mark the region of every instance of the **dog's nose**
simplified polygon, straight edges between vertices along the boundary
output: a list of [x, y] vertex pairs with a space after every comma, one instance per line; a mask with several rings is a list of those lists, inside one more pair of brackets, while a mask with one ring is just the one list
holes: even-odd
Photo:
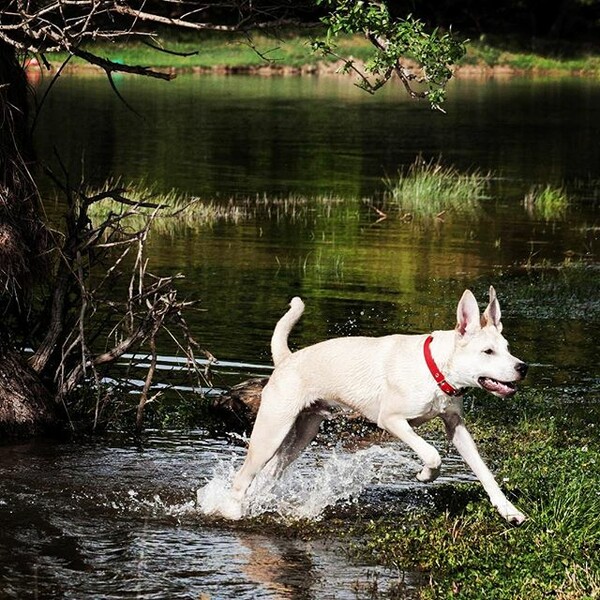
[[523, 378], [525, 377], [528, 371], [529, 366], [527, 363], [521, 362], [520, 361], [515, 368], [519, 375]]

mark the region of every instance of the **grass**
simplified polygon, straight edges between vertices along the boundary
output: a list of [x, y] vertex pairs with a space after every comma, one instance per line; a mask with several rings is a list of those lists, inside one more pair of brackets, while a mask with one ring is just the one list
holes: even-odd
[[525, 197], [523, 203], [528, 213], [535, 218], [540, 218], [546, 221], [559, 220], [564, 218], [570, 203], [566, 192], [563, 187], [555, 187], [548, 184], [544, 187], [536, 186], [532, 187]]
[[112, 190], [119, 190], [126, 199], [135, 204], [126, 203], [110, 198], [105, 198], [92, 204], [89, 210], [89, 215], [95, 227], [107, 220], [111, 215], [123, 216], [122, 224], [133, 230], [141, 230], [152, 220], [152, 231], [163, 234], [179, 234], [184, 228], [195, 230], [223, 222], [236, 224], [262, 216], [278, 221], [282, 220], [299, 221], [314, 215], [315, 208], [323, 218], [328, 219], [341, 210], [346, 216], [356, 217], [357, 209], [338, 197], [325, 194], [312, 198], [294, 195], [280, 197], [261, 195], [254, 197], [232, 198], [215, 201], [188, 196], [176, 190], [160, 191], [156, 185], [144, 182], [125, 184], [119, 181], [108, 181], [102, 187], [87, 189], [85, 194], [89, 197]]
[[463, 173], [454, 167], [443, 165], [440, 158], [436, 160], [425, 161], [422, 157], [418, 157], [415, 161], [405, 172], [401, 172], [396, 179], [389, 179], [384, 182], [387, 189], [387, 199], [397, 205], [403, 212], [423, 216], [435, 216], [446, 211], [452, 211], [465, 213], [476, 213], [480, 207], [480, 200], [486, 196], [490, 175], [475, 171], [468, 173]]
[[419, 592], [421, 598], [483, 598], [512, 600], [524, 598], [534, 600], [551, 597], [565, 600], [600, 597], [600, 480], [597, 475], [600, 464], [600, 448], [594, 428], [574, 429], [569, 415], [552, 416], [542, 394], [534, 391], [519, 400], [499, 401], [491, 410], [494, 416], [469, 415], [469, 424], [485, 455], [502, 464], [499, 477], [519, 508], [528, 515], [528, 521], [519, 528], [508, 526], [498, 515], [482, 492], [464, 508], [447, 508], [438, 514], [411, 512], [401, 520], [385, 518], [355, 527], [361, 542], [355, 546], [355, 553], [391, 567], [424, 572], [428, 583]]
[[[219, 203], [212, 201], [203, 202], [196, 198], [188, 197], [175, 190], [160, 192], [154, 185], [145, 183], [131, 184], [110, 181], [100, 188], [88, 190], [86, 194], [91, 195], [117, 189], [123, 190], [122, 195], [135, 205], [126, 204], [111, 198], [106, 198], [92, 204], [89, 210], [89, 215], [95, 227], [113, 215], [123, 216], [122, 224], [132, 229], [143, 229], [149, 220], [153, 220], [152, 230], [164, 233], [173, 233], [182, 227], [195, 228], [210, 225], [220, 221], [237, 223], [246, 217], [245, 209], [231, 202]], [[156, 205], [151, 207], [145, 204]]]
[[472, 41], [467, 44], [467, 52], [460, 64], [463, 65], [495, 67], [501, 67], [525, 72], [574, 73], [597, 75], [600, 71], [600, 57], [580, 47], [564, 48], [552, 47], [548, 49], [542, 48], [538, 51], [527, 50], [516, 45], [512, 48], [505, 48], [505, 40], [500, 40], [489, 42], [481, 41]]
[[[317, 27], [306, 30], [282, 30], [271, 36], [258, 32], [254, 33], [251, 39], [240, 33], [182, 33], [177, 37], [169, 36], [158, 40], [155, 44], [175, 53], [195, 53], [190, 56], [179, 56], [175, 54], [162, 52], [138, 41], [90, 44], [86, 49], [114, 61], [130, 64], [151, 66], [155, 68], [184, 71], [211, 69], [250, 70], [266, 67], [297, 70], [305, 67], [309, 71], [316, 69], [318, 65], [328, 64], [335, 60], [331, 57], [324, 57], [312, 51], [310, 45], [313, 38], [323, 34]], [[526, 72], [583, 73], [592, 75], [600, 73], [600, 57], [585, 51], [569, 51], [561, 54], [559, 48], [555, 57], [545, 52], [533, 52], [516, 48], [511, 50], [503, 48], [501, 42], [470, 41], [467, 45], [467, 54], [458, 65], [473, 67], [502, 67]], [[367, 60], [371, 49], [369, 42], [361, 35], [341, 36], [338, 43], [339, 53], [361, 61]], [[58, 64], [66, 58], [66, 53], [49, 55], [51, 62]], [[81, 68], [85, 63], [79, 59], [73, 59], [72, 64]]]
[[[159, 42], [170, 53], [164, 53], [138, 41], [93, 44], [85, 48], [90, 51], [118, 63], [139, 64], [165, 69], [186, 70], [227, 68], [232, 70], [249, 68], [274, 67], [297, 69], [310, 65], [315, 65], [320, 61], [325, 63], [332, 62], [332, 58], [317, 56], [310, 47], [313, 35], [303, 32], [292, 31], [276, 36], [270, 36], [263, 33], [254, 33], [251, 39], [240, 33], [213, 33], [181, 36], [176, 39], [166, 39]], [[339, 48], [359, 59], [368, 57], [369, 43], [361, 37], [356, 36], [342, 41]], [[68, 56], [62, 52], [50, 56], [52, 62], [61, 62]], [[86, 65], [81, 59], [73, 59], [72, 63], [79, 66]], [[183, 54], [194, 53], [190, 56], [179, 56], [171, 52]]]

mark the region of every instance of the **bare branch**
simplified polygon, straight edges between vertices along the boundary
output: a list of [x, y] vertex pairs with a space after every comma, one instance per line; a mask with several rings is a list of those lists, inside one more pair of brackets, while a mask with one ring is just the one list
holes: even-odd
[[149, 402], [148, 396], [155, 373], [157, 362], [156, 339], [156, 330], [154, 330], [150, 338], [151, 360], [146, 376], [142, 392], [139, 401], [136, 413], [136, 431], [139, 435], [143, 428], [143, 421], [145, 405]]
[[115, 4], [114, 11], [119, 14], [131, 16], [144, 21], [148, 21], [181, 28], [191, 29], [199, 31], [204, 31], [208, 30], [217, 31], [237, 31], [240, 29], [239, 25], [219, 25], [207, 23], [199, 23], [175, 18], [171, 18], [156, 14], [134, 9], [125, 4]]
[[146, 76], [159, 79], [168, 80], [174, 79], [175, 75], [154, 70], [148, 67], [131, 65], [116, 63], [105, 58], [102, 58], [92, 53], [79, 48], [71, 48], [71, 53], [85, 60], [91, 64], [97, 65], [103, 69], [108, 76], [114, 91], [125, 104], [127, 104], [120, 94], [112, 81], [111, 74], [114, 72], [120, 72]]
[[[159, 332], [164, 331], [185, 355], [191, 372], [198, 380], [206, 378], [195, 361], [193, 348], [197, 346], [190, 333], [182, 313], [192, 303], [178, 300], [174, 282], [182, 275], [156, 276], [148, 272], [148, 260], [144, 253], [149, 229], [161, 206], [129, 199], [120, 187], [93, 193], [73, 189], [53, 175], [67, 197], [67, 228], [64, 234], [53, 234], [55, 245], [59, 248], [58, 257], [57, 284], [52, 293], [52, 307], [47, 333], [30, 361], [37, 372], [52, 383], [58, 401], [67, 406], [72, 404], [71, 396], [86, 380], [97, 392], [95, 415], [96, 422], [100, 410], [109, 400], [102, 382], [102, 372], [125, 354], [139, 351], [143, 344], [149, 344], [152, 359], [146, 373], [137, 411], [137, 427], [141, 428], [145, 406], [159, 397], [150, 393], [157, 368], [157, 348]], [[93, 225], [87, 214], [88, 209], [98, 202], [115, 199], [131, 209], [119, 215], [110, 213], [103, 222]], [[105, 295], [114, 293], [113, 284], [120, 275], [120, 268], [135, 250], [133, 265], [124, 270], [128, 275], [126, 298], [122, 301], [105, 301]], [[147, 206], [153, 208], [141, 230], [126, 233], [125, 220]], [[104, 274], [100, 280], [90, 284], [89, 273], [102, 260]], [[99, 336], [110, 326], [103, 351], [98, 351]], [[173, 332], [169, 324], [178, 328], [178, 336]]]

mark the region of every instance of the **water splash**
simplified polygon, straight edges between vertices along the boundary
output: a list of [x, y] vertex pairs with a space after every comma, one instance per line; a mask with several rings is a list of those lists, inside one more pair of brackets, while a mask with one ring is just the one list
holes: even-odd
[[231, 487], [235, 473], [241, 464], [240, 457], [234, 455], [228, 460], [220, 460], [215, 463], [212, 477], [205, 486], [197, 490], [197, 507], [200, 512], [206, 515], [220, 514], [229, 496], [229, 491]]
[[[326, 508], [340, 502], [348, 502], [356, 499], [365, 488], [372, 483], [390, 479], [392, 471], [396, 480], [412, 480], [418, 465], [414, 460], [393, 446], [374, 446], [351, 453], [341, 450], [318, 454], [311, 452], [289, 467], [280, 479], [274, 480], [260, 474], [251, 487], [246, 500], [244, 516], [254, 517], [267, 513], [273, 513], [284, 519], [320, 519]], [[206, 515], [217, 513], [227, 501], [233, 477], [239, 465], [239, 456], [229, 461], [221, 461], [215, 465], [212, 478], [204, 487], [198, 490], [197, 509]]]

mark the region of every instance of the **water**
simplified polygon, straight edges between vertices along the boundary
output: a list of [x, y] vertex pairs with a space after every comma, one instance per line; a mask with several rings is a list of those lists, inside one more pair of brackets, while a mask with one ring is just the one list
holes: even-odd
[[[295, 331], [291, 342], [302, 347], [328, 336], [355, 333], [378, 335], [397, 331], [419, 332], [452, 326], [456, 303], [465, 286], [471, 286], [483, 303], [490, 282], [496, 285], [514, 351], [535, 363], [552, 364], [561, 379], [574, 367], [593, 364], [595, 320], [590, 324], [578, 314], [582, 299], [572, 298], [573, 313], [565, 315], [571, 326], [560, 328], [564, 343], [557, 346], [551, 320], [522, 302], [515, 290], [538, 285], [521, 267], [596, 256], [598, 231], [600, 84], [594, 80], [564, 79], [454, 82], [445, 115], [431, 112], [426, 106], [406, 99], [399, 88], [392, 87], [372, 98], [343, 78], [180, 77], [170, 84], [125, 77], [118, 81], [121, 92], [144, 118], [137, 117], [121, 104], [102, 77], [61, 77], [42, 114], [36, 131], [39, 153], [51, 163], [55, 148], [75, 180], [82, 169], [90, 180], [103, 181], [108, 177], [150, 181], [166, 191], [172, 188], [207, 199], [305, 198], [295, 217], [265, 211], [239, 224], [220, 223], [212, 227], [183, 227], [175, 232], [155, 233], [149, 246], [150, 268], [158, 273], [184, 272], [181, 296], [198, 300], [201, 310], [188, 315], [195, 338], [219, 359], [268, 364], [271, 329], [293, 295], [302, 295], [307, 305], [306, 315]], [[492, 189], [479, 215], [447, 214], [443, 221], [402, 221], [393, 215], [382, 221], [369, 204], [378, 203], [383, 189], [382, 178], [412, 163], [419, 152], [462, 169], [476, 168], [495, 174]], [[526, 212], [521, 200], [532, 185], [567, 185], [572, 202], [566, 217], [547, 222]], [[338, 202], [323, 202], [322, 195], [334, 195]], [[566, 345], [569, 356], [557, 355]]]
[[[395, 499], [399, 505], [407, 477], [416, 470], [416, 462], [396, 446], [388, 443], [356, 451], [322, 447], [302, 458], [276, 490], [253, 495], [253, 515], [271, 513], [271, 520], [281, 524], [269, 534], [228, 526], [203, 514], [195, 502], [196, 490], [211, 481], [212, 489], [207, 493], [214, 501], [220, 499], [219, 475], [229, 479], [233, 467], [240, 465], [243, 449], [207, 437], [204, 432], [150, 432], [141, 447], [119, 437], [72, 444], [37, 442], [0, 448], [0, 577], [2, 598], [196, 598], [203, 597], [220, 598], [346, 598], [369, 597], [353, 591], [376, 577], [381, 590], [398, 580], [398, 574], [370, 565], [352, 563], [337, 542], [310, 542], [285, 534], [285, 523], [298, 518], [317, 518], [341, 499], [351, 511], [362, 490], [374, 483], [370, 491], [370, 502], [378, 506], [385, 491], [390, 512]], [[444, 480], [471, 480], [459, 460], [451, 456]], [[315, 484], [314, 472], [317, 465], [325, 475]], [[367, 516], [369, 499], [360, 503]]]
[[62, 77], [43, 110], [36, 132], [41, 155], [50, 158], [55, 149], [73, 174], [84, 170], [88, 177], [103, 181], [107, 176], [158, 181], [164, 189], [176, 188], [200, 196], [242, 194], [337, 193], [344, 197], [368, 195], [380, 187], [382, 176], [395, 174], [399, 166], [410, 164], [418, 153], [442, 157], [462, 169], [475, 167], [501, 176], [513, 194], [533, 183], [562, 183], [597, 175], [600, 153], [596, 142], [600, 120], [600, 87], [597, 81], [586, 79], [513, 79], [502, 81], [456, 81], [450, 87], [446, 115], [431, 111], [426, 104], [407, 100], [400, 85], [391, 85], [372, 97], [355, 87], [351, 79], [332, 77], [299, 77], [279, 78], [204, 76], [181, 76], [169, 83], [123, 76], [116, 82], [120, 92], [142, 117], [132, 114], [116, 97], [105, 80], [97, 77]]
[[[341, 78], [180, 77], [171, 84], [124, 77], [116, 85], [144, 119], [138, 118], [121, 105], [103, 78], [62, 77], [44, 109], [36, 133], [39, 155], [52, 164], [54, 147], [76, 180], [81, 172], [93, 182], [117, 176], [220, 201], [262, 198], [304, 198], [294, 217], [266, 209], [245, 222], [154, 233], [148, 246], [152, 270], [159, 273], [183, 272], [182, 296], [199, 300], [202, 310], [187, 316], [194, 336], [220, 360], [213, 372], [216, 387], [269, 371], [269, 335], [292, 295], [302, 295], [308, 308], [290, 339], [295, 348], [334, 335], [418, 332], [453, 327], [456, 304], [465, 286], [473, 288], [482, 304], [490, 282], [497, 287], [512, 352], [533, 365], [525, 385], [545, 391], [551, 410], [582, 410], [597, 423], [600, 399], [596, 357], [600, 323], [597, 268], [592, 264], [576, 273], [527, 267], [562, 264], [567, 256], [592, 263], [597, 259], [600, 102], [600, 82], [587, 80], [461, 81], [451, 87], [446, 117], [409, 101], [393, 87], [372, 98]], [[224, 491], [243, 453], [241, 445], [200, 432], [151, 432], [142, 447], [121, 436], [73, 444], [35, 443], [0, 448], [0, 598], [79, 598], [343, 598], [366, 597], [374, 577], [385, 589], [399, 574], [352, 562], [338, 544], [309, 543], [285, 533], [289, 518], [328, 519], [331, 514], [367, 519], [387, 511], [401, 516], [415, 504], [427, 508], [432, 487], [414, 483], [415, 457], [396, 444], [375, 445], [370, 437], [343, 447], [326, 438], [311, 448], [275, 488], [259, 481], [250, 511], [268, 524], [260, 529], [227, 525], [205, 514]], [[411, 163], [420, 152], [462, 169], [475, 168], [494, 173], [491, 195], [478, 215], [449, 214], [442, 220], [380, 219], [370, 205], [381, 203], [382, 179]], [[532, 184], [565, 184], [573, 200], [566, 217], [546, 221], [525, 211], [521, 200]], [[446, 483], [472, 478], [454, 454], [444, 459]], [[172, 365], [172, 348], [166, 345], [162, 365]], [[195, 492], [209, 484], [199, 506]]]

